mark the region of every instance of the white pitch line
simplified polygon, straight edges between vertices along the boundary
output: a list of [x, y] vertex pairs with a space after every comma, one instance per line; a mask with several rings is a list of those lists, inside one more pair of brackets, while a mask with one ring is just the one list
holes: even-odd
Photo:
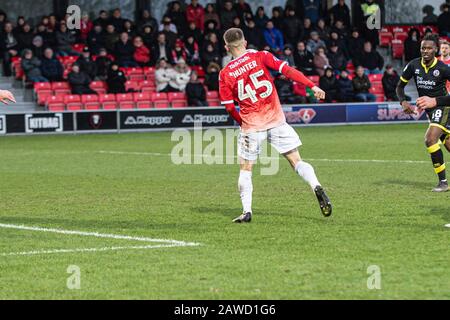
[[[308, 158], [303, 160], [311, 161], [328, 162], [356, 163], [396, 163], [419, 164], [429, 164], [429, 161], [415, 160], [398, 160], [376, 159], [325, 159], [327, 158], [321, 159]], [[172, 154], [144, 152], [138, 152], [116, 151], [108, 151], [103, 150], [95, 153], [106, 154], [126, 155], [149, 156], [172, 156]], [[216, 157], [216, 156], [205, 154], [193, 154], [190, 156], [197, 157]], [[279, 157], [258, 157], [261, 159], [279, 159]], [[231, 158], [236, 159], [239, 157], [235, 155], [236, 156], [225, 156], [225, 158]], [[217, 155], [220, 157], [221, 155]]]

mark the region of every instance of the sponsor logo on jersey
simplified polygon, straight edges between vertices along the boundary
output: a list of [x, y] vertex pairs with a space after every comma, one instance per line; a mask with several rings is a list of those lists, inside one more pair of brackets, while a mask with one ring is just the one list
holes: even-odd
[[125, 121], [124, 125], [142, 125], [159, 126], [165, 124], [171, 124], [173, 117], [171, 116], [148, 117], [146, 117], [148, 116], [129, 116]]
[[25, 129], [27, 133], [40, 132], [63, 132], [63, 117], [61, 113], [57, 113], [53, 116], [36, 114], [25, 114]]
[[432, 89], [436, 86], [436, 82], [432, 80], [424, 80], [423, 77], [419, 77], [418, 75], [416, 82], [417, 87], [423, 89]]
[[190, 124], [198, 122], [209, 124], [226, 123], [228, 120], [229, 116], [227, 115], [210, 115], [196, 114], [193, 116], [190, 114], [186, 114], [182, 121], [183, 124]]
[[244, 56], [244, 57], [237, 60], [234, 62], [233, 60], [229, 66], [230, 69], [233, 69], [242, 63], [247, 61], [251, 58], [247, 55]]
[[4, 115], [0, 115], [0, 134], [5, 134], [6, 132], [6, 116]]
[[[418, 69], [416, 69], [415, 72], [416, 75], [420, 74], [420, 70]], [[406, 68], [405, 67], [405, 69], [406, 69]]]

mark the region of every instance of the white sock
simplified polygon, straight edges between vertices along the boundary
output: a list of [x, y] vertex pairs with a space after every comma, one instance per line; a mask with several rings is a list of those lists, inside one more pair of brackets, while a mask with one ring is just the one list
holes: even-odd
[[301, 162], [298, 162], [295, 168], [295, 170], [298, 174], [300, 176], [310, 185], [312, 189], [313, 189], [320, 184], [316, 176], [314, 169], [310, 164], [303, 161], [299, 161]]
[[252, 173], [251, 171], [241, 170], [238, 182], [238, 185], [244, 213], [248, 212], [252, 212], [252, 193], [253, 189], [252, 180]]

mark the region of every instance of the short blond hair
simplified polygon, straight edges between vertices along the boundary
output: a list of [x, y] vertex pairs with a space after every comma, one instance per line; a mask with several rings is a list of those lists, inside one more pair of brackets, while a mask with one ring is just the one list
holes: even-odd
[[239, 28], [230, 28], [225, 32], [223, 37], [226, 45], [229, 46], [233, 47], [237, 47], [242, 44], [244, 40], [244, 36], [243, 31]]

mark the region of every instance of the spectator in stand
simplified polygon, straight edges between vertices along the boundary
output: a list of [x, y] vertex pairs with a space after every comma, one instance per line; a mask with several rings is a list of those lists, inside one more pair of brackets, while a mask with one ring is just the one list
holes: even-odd
[[[56, 43], [55, 34], [53, 33], [49, 33], [44, 25], [40, 24], [39, 24], [36, 29], [36, 34], [37, 36], [41, 36], [44, 42], [44, 45], [47, 47], [55, 47]], [[49, 38], [49, 36], [52, 36], [52, 39]], [[0, 34], [1, 36], [1, 32]]]
[[243, 30], [247, 28], [246, 27], [245, 23], [242, 22], [239, 16], [235, 16], [233, 20], [232, 25], [231, 27], [235, 28], [239, 28]]
[[314, 31], [310, 33], [311, 38], [307, 43], [307, 49], [311, 52], [316, 52], [318, 47], [326, 47], [326, 45], [324, 41], [319, 38], [319, 35], [317, 31]]
[[205, 25], [207, 25], [210, 21], [214, 21], [216, 29], [220, 29], [220, 18], [215, 9], [214, 4], [210, 3], [208, 3], [205, 8], [205, 17], [204, 15]]
[[97, 92], [91, 89], [89, 86], [92, 80], [91, 80], [87, 74], [81, 71], [80, 72], [80, 67], [76, 64], [74, 64], [72, 68], [72, 72], [68, 74], [68, 81], [72, 89], [72, 94], [97, 94]]
[[374, 102], [376, 99], [375, 95], [371, 94], [369, 91], [370, 87], [371, 89], [371, 84], [369, 79], [367, 75], [366, 75], [364, 71], [364, 67], [360, 66], [359, 65], [356, 69], [356, 74], [352, 81], [355, 96], [354, 97], [356, 101], [363, 102]]
[[200, 57], [199, 45], [198, 44], [195, 40], [193, 36], [189, 36], [186, 40], [185, 46], [185, 50], [187, 54], [187, 58], [186, 60], [190, 66], [197, 66], [201, 64]]
[[177, 34], [178, 32], [176, 25], [174, 24], [169, 16], [165, 15], [162, 20], [160, 26], [159, 24], [158, 31], [160, 32], [164, 31], [169, 32], [173, 32], [171, 33]]
[[19, 16], [17, 19], [16, 23], [16, 27], [14, 28], [13, 29], [13, 33], [17, 35], [18, 34], [22, 32], [23, 28], [24, 24], [25, 26], [26, 21], [24, 16]]
[[328, 59], [325, 53], [325, 48], [323, 47], [318, 47], [316, 50], [313, 61], [314, 61], [315, 70], [316, 72], [319, 76], [323, 76], [325, 72], [325, 70], [330, 64]]
[[[286, 16], [284, 20], [284, 27], [283, 29], [285, 37], [286, 42], [294, 46], [297, 42], [302, 36], [303, 30], [303, 25], [300, 19], [296, 16], [296, 12], [295, 11], [292, 7], [288, 7], [286, 11]], [[247, 37], [246, 35], [246, 39], [248, 39]]]
[[265, 41], [263, 33], [258, 29], [257, 28], [254, 20], [249, 20], [248, 23], [247, 28], [244, 29], [244, 32], [245, 38], [249, 46], [254, 46], [257, 50], [261, 50], [265, 44]]
[[332, 26], [332, 31], [338, 32], [339, 38], [343, 39], [347, 39], [349, 36], [349, 31], [347, 27], [345, 27], [345, 26], [341, 20], [336, 20], [336, 21], [333, 27]]
[[416, 28], [411, 28], [408, 33], [408, 36], [404, 43], [404, 49], [405, 61], [408, 62], [416, 58], [420, 57], [420, 33], [418, 29]]
[[296, 104], [303, 103], [304, 99], [294, 93], [293, 82], [288, 79], [282, 74], [279, 75], [279, 76], [275, 78], [274, 83], [281, 103], [284, 104]]
[[160, 26], [160, 33], [164, 33], [167, 42], [170, 47], [173, 47], [178, 37], [176, 29], [176, 27], [172, 22], [169, 17], [167, 17], [167, 16], [163, 18], [163, 22]]
[[226, 30], [232, 27], [234, 18], [238, 16], [238, 15], [233, 6], [233, 2], [231, 0], [227, 0], [224, 2], [224, 6], [223, 8], [220, 12], [221, 26], [223, 30]]
[[188, 5], [186, 9], [186, 19], [188, 23], [192, 23], [191, 22], [195, 23], [197, 29], [202, 30], [203, 30], [204, 26], [204, 20], [205, 12], [203, 7], [199, 4], [198, 0], [191, 0], [191, 4]]
[[349, 58], [353, 60], [362, 54], [364, 46], [364, 40], [361, 36], [358, 30], [359, 29], [354, 28], [352, 31], [351, 36], [347, 41], [347, 46], [349, 54]]
[[254, 18], [255, 23], [257, 28], [262, 31], [266, 28], [267, 23], [269, 20], [269, 19], [265, 13], [264, 7], [262, 6], [261, 6], [257, 8], [256, 14]]
[[422, 12], [425, 16], [423, 18], [422, 24], [427, 25], [436, 25], [438, 20], [438, 16], [434, 14], [434, 7], [430, 5], [426, 5], [422, 8]]
[[387, 65], [384, 74], [383, 73], [382, 84], [383, 88], [385, 97], [390, 101], [398, 101], [398, 98], [396, 93], [396, 89], [397, 85], [400, 80], [400, 77], [391, 65]]
[[77, 56], [80, 54], [72, 49], [72, 45], [75, 44], [76, 40], [75, 36], [69, 32], [65, 23], [61, 23], [59, 29], [56, 33], [57, 54], [61, 56]]
[[151, 49], [156, 40], [155, 36], [154, 38], [154, 33], [150, 24], [146, 25], [145, 24], [142, 28], [141, 36], [145, 45], [147, 48]]
[[303, 0], [304, 13], [304, 17], [310, 19], [312, 24], [316, 24], [320, 17], [320, 11], [321, 1], [319, 0]]
[[201, 54], [201, 60], [203, 69], [207, 70], [208, 65], [212, 62], [214, 62], [220, 65], [221, 61], [221, 55], [215, 50], [212, 44], [207, 44], [205, 48], [203, 50]]
[[115, 45], [114, 55], [115, 55], [117, 59], [120, 66], [125, 68], [130, 67], [138, 67], [138, 64], [135, 62], [134, 57], [135, 48], [132, 43], [129, 39], [128, 33], [122, 32], [120, 35], [120, 39]]
[[332, 68], [339, 74], [342, 70], [346, 69], [347, 64], [347, 60], [344, 54], [337, 44], [337, 42], [331, 42], [327, 56], [329, 60], [329, 62]]
[[110, 24], [109, 23], [106, 29], [106, 34], [104, 35], [104, 39], [105, 47], [108, 51], [109, 53], [113, 53], [115, 49], [116, 44], [119, 40], [119, 35], [120, 34], [116, 33], [114, 25]]
[[83, 13], [81, 21], [80, 38], [81, 42], [86, 43], [88, 38], [89, 33], [90, 33], [93, 28], [93, 24], [89, 17], [89, 14], [85, 12], [86, 13]]
[[[53, 14], [49, 16], [49, 20], [48, 29], [54, 31], [56, 31], [58, 28], [58, 24], [56, 15]], [[66, 17], [67, 19], [67, 16]]]
[[370, 41], [366, 41], [364, 44], [364, 49], [360, 56], [355, 57], [354, 65], [360, 65], [367, 69], [370, 74], [381, 74], [384, 63], [384, 59], [377, 51], [372, 49], [372, 45]]
[[58, 59], [56, 59], [54, 52], [51, 48], [47, 48], [44, 52], [44, 56], [41, 63], [40, 68], [42, 76], [49, 80], [50, 82], [54, 82], [63, 81], [63, 77], [64, 69], [62, 65]]
[[135, 48], [134, 55], [134, 59], [140, 67], [149, 66], [151, 60], [150, 51], [144, 44], [143, 39], [139, 36], [138, 36], [134, 38], [133, 43], [133, 44]]
[[104, 48], [105, 45], [104, 36], [103, 30], [101, 25], [97, 23], [89, 33], [87, 37], [87, 44], [91, 53], [95, 55], [98, 54], [100, 48]]
[[208, 104], [206, 98], [206, 91], [203, 85], [199, 80], [198, 78], [198, 74], [194, 71], [193, 71], [190, 76], [190, 80], [188, 84], [187, 83], [185, 91], [187, 98], [188, 102], [188, 106], [197, 107], [204, 106], [208, 106]]
[[21, 50], [28, 48], [28, 49], [31, 48], [33, 39], [34, 37], [34, 33], [29, 23], [24, 23], [20, 30], [16, 35], [17, 41], [18, 39], [19, 46]]
[[94, 80], [97, 74], [97, 67], [91, 56], [91, 54], [88, 47], [84, 47], [83, 50], [82, 55], [76, 60], [75, 64], [79, 65], [80, 69], [80, 71], [86, 73], [89, 77], [90, 79]]
[[122, 17], [120, 8], [115, 8], [117, 9], [114, 9], [112, 16], [109, 21], [109, 24], [112, 24], [114, 27], [117, 33], [122, 33], [124, 29], [124, 24], [125, 20]]
[[32, 41], [31, 50], [33, 51], [33, 55], [39, 59], [40, 59], [41, 61], [44, 56], [44, 51], [46, 47], [44, 47], [44, 42], [41, 36], [38, 35], [34, 37]]
[[205, 28], [203, 32], [204, 38], [210, 34], [212, 33], [216, 34], [216, 35], [218, 38], [221, 32], [217, 27], [217, 23], [213, 20], [207, 20], [205, 23]]
[[171, 54], [172, 49], [166, 41], [166, 38], [164, 33], [159, 33], [157, 38], [157, 42], [155, 45], [152, 49], [151, 57], [153, 58], [152, 64], [154, 64], [161, 59], [166, 59], [164, 60], [168, 61], [171, 65], [173, 62]]
[[[173, 62], [176, 63], [178, 63], [180, 59], [184, 60], [185, 62], [186, 60], [189, 65], [188, 54], [186, 50], [183, 42], [181, 39], [177, 39], [175, 46], [171, 53]], [[191, 39], [193, 39], [192, 36]]]
[[100, 25], [104, 31], [105, 29], [106, 31], [107, 26], [109, 23], [109, 15], [107, 11], [103, 10], [102, 9], [99, 13], [99, 16], [94, 20], [93, 24], [96, 25]]
[[158, 61], [156, 65], [155, 78], [157, 92], [176, 92], [180, 91], [175, 87], [172, 87], [170, 83], [175, 79], [176, 73], [172, 66], [168, 63], [166, 59], [163, 58]]
[[201, 30], [196, 27], [196, 23], [194, 22], [190, 22], [188, 26], [188, 30], [186, 31], [185, 38], [190, 37], [188, 36], [193, 36], [196, 42], [200, 45], [202, 44], [203, 39], [203, 35]]
[[313, 54], [306, 49], [306, 45], [303, 41], [299, 41], [297, 44], [296, 51], [295, 49], [294, 55], [295, 67], [299, 70], [306, 75], [316, 75], [314, 62], [314, 58]]
[[112, 62], [112, 63], [109, 69], [108, 69], [106, 81], [108, 88], [108, 93], [115, 94], [122, 93], [126, 93], [126, 89], [125, 84], [127, 81], [127, 79], [124, 73], [120, 70], [119, 65], [118, 63], [114, 62]]
[[343, 23], [346, 27], [350, 27], [351, 26], [350, 19], [350, 10], [348, 6], [346, 5], [345, 0], [338, 0], [337, 4], [332, 7], [329, 12], [329, 13], [331, 20], [331, 24], [333, 24], [338, 20], [342, 21]]
[[338, 81], [339, 95], [339, 101], [342, 102], [352, 102], [354, 99], [353, 84], [351, 80], [349, 79], [347, 70], [344, 70], [340, 73]]
[[326, 66], [324, 75], [320, 77], [319, 84], [320, 88], [322, 88], [326, 93], [325, 102], [328, 103], [339, 100], [339, 87], [337, 79], [332, 68], [331, 67], [327, 67]]
[[205, 36], [205, 40], [203, 45], [204, 47], [209, 44], [211, 44], [213, 47], [215, 52], [219, 53], [220, 55], [221, 51], [221, 46], [218, 39], [217, 35], [214, 33], [210, 33]]
[[23, 56], [21, 61], [21, 65], [26, 77], [27, 81], [33, 82], [48, 82], [49, 80], [43, 76], [40, 69], [41, 63], [41, 61], [37, 58], [33, 56], [33, 52], [29, 49], [25, 49], [23, 52]]
[[273, 7], [272, 12], [272, 17], [271, 19], [273, 23], [275, 28], [280, 30], [281, 31], [283, 30], [284, 26], [284, 22], [283, 11], [281, 7], [277, 6], [278, 7]]
[[286, 44], [284, 47], [283, 51], [279, 58], [287, 62], [289, 66], [295, 66], [295, 62], [293, 53], [293, 49], [291, 45], [290, 44]]
[[13, 27], [10, 22], [6, 22], [4, 25], [3, 33], [0, 33], [0, 52], [2, 53], [3, 63], [3, 76], [7, 77], [11, 76], [11, 58], [18, 56], [19, 52], [19, 45], [18, 41], [16, 37], [13, 33]]
[[274, 27], [273, 21], [269, 20], [266, 25], [266, 29], [264, 31], [264, 36], [266, 44], [270, 47], [273, 52], [277, 53], [281, 51], [284, 47], [284, 40], [281, 31]]
[[157, 20], [153, 17], [152, 18], [151, 14], [149, 10], [143, 10], [142, 15], [139, 20], [138, 24], [138, 28], [141, 29], [146, 25], [150, 25], [154, 33], [153, 36], [156, 37], [156, 33], [158, 32], [158, 24]]
[[217, 63], [213, 62], [211, 62], [208, 66], [206, 70], [206, 72], [205, 81], [209, 91], [218, 91], [219, 89], [219, 77], [220, 67]]
[[4, 27], [4, 23], [5, 24], [7, 19], [6, 19], [7, 17], [5, 12], [0, 9], [0, 31], [3, 31]]
[[331, 43], [335, 43], [339, 48], [340, 50], [344, 55], [346, 59], [349, 59], [349, 55], [346, 42], [345, 42], [344, 38], [340, 37], [338, 32], [334, 30], [330, 32], [330, 37], [328, 41], [328, 46], [331, 46]]
[[96, 58], [95, 62], [97, 69], [97, 78], [102, 81], [105, 81], [107, 77], [109, 68], [113, 62], [111, 58], [109, 57], [106, 49], [105, 48], [101, 48], [97, 57]]
[[234, 9], [240, 18], [242, 22], [246, 20], [246, 17], [253, 18], [253, 15], [252, 10], [249, 4], [244, 0], [238, 0], [234, 5]]
[[187, 29], [187, 25], [186, 14], [181, 10], [181, 6], [180, 1], [177, 0], [170, 3], [169, 2], [167, 13], [166, 11], [166, 16], [168, 16], [176, 27], [177, 33], [181, 35], [183, 35]]
[[327, 41], [329, 40], [330, 36], [331, 29], [326, 25], [325, 20], [321, 18], [319, 20], [315, 31], [317, 31], [319, 35], [319, 38], [326, 42]]
[[303, 21], [303, 35], [302, 40], [307, 41], [309, 40], [312, 32], [316, 30], [315, 29], [311, 22], [312, 21], [308, 18], [305, 18]]
[[123, 32], [129, 33], [128, 34], [130, 39], [133, 39], [137, 34], [135, 28], [135, 27], [132, 21], [127, 19], [124, 23], [124, 28]]
[[442, 36], [449, 36], [450, 34], [450, 6], [446, 3], [445, 3], [441, 5], [441, 9], [442, 13], [439, 16], [437, 20], [437, 25], [439, 29], [439, 34]]

